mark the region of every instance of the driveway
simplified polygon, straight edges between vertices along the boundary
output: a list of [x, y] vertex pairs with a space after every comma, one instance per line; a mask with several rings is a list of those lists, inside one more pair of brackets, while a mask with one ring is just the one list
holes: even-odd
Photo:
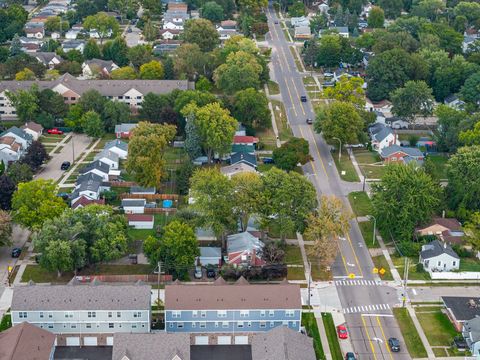
[[[128, 25], [126, 29], [125, 28], [124, 36], [128, 47], [133, 47], [140, 44], [144, 44], [145, 43], [141, 38], [141, 30], [135, 26], [133, 25]], [[132, 31], [133, 32], [127, 32], [128, 27], [130, 27]]]
[[4, 246], [0, 247], [0, 293], [4, 292], [3, 291], [3, 286], [7, 284], [7, 280], [8, 266], [14, 266], [19, 259], [11, 258], [11, 252], [14, 247], [22, 248], [27, 240], [30, 234], [28, 230], [17, 225], [13, 225], [12, 238], [13, 246]]
[[61, 153], [54, 153], [51, 159], [45, 166], [41, 172], [35, 176], [35, 178], [50, 179], [56, 181], [60, 179], [63, 175], [64, 171], [60, 169], [62, 162], [69, 161], [73, 164], [74, 159], [79, 157], [79, 155], [85, 151], [91, 142], [91, 138], [83, 134], [77, 134], [73, 133], [71, 138], [62, 148]]

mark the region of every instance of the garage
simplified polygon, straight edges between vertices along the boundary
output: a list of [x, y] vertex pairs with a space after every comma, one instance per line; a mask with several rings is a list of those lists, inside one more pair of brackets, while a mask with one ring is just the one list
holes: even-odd
[[235, 344], [238, 345], [248, 345], [248, 336], [235, 336]]
[[109, 346], [113, 346], [113, 337], [107, 337], [106, 340], [106, 345]]
[[220, 345], [231, 345], [231, 336], [218, 336], [217, 340], [217, 344]]
[[78, 337], [67, 337], [66, 340], [66, 346], [80, 346], [80, 338]]
[[208, 336], [196, 336], [195, 339], [195, 345], [208, 345], [209, 343]]
[[97, 346], [97, 337], [84, 337], [84, 346]]

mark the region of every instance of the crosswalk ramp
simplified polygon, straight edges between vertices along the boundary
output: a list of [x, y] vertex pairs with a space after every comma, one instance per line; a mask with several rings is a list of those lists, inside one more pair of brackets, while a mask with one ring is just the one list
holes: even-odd
[[381, 280], [365, 280], [362, 279], [358, 280], [335, 280], [334, 282], [336, 286], [382, 286], [383, 284]]
[[368, 313], [381, 311], [390, 310], [391, 308], [389, 304], [370, 304], [372, 305], [354, 306], [347, 308], [343, 308], [343, 312], [344, 314], [363, 313]]

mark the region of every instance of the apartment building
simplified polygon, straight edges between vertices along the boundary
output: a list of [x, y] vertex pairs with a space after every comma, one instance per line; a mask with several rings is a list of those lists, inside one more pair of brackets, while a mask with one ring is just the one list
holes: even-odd
[[150, 333], [151, 287], [147, 285], [106, 285], [93, 283], [88, 285], [55, 285], [51, 286], [31, 285], [15, 287], [11, 306], [12, 324], [16, 325], [26, 321], [33, 325], [57, 334], [57, 346], [86, 346], [113, 345], [113, 334], [121, 332], [130, 333]]

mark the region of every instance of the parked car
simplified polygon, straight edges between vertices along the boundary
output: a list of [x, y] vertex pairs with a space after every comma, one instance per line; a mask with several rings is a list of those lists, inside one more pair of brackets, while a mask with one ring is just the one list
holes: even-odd
[[57, 196], [62, 198], [63, 200], [67, 200], [69, 196], [69, 193], [63, 192], [61, 192], [57, 194]]
[[323, 75], [325, 76], [323, 77], [333, 77], [334, 75], [334, 74], [329, 72], [325, 72]]
[[306, 123], [310, 125], [313, 124], [313, 120], [311, 118], [307, 118], [306, 121]]
[[393, 337], [392, 337], [388, 339], [388, 344], [392, 352], [399, 352], [400, 350], [400, 343], [398, 339]]
[[356, 360], [356, 358], [353, 352], [347, 352], [345, 358], [345, 360]]
[[22, 250], [23, 249], [15, 247], [17, 248], [12, 249], [12, 250], [11, 254], [12, 258], [18, 258], [21, 254]]
[[301, 103], [302, 102], [307, 102], [307, 97], [304, 95], [300, 96]]
[[277, 24], [279, 23], [276, 19], [274, 23]]
[[203, 276], [202, 269], [200, 266], [196, 266], [195, 269], [194, 273], [194, 277], [197, 279], [202, 279]]
[[61, 166], [61, 170], [68, 170], [70, 168], [71, 164], [69, 161], [66, 161], [62, 162]]
[[132, 29], [129, 27], [128, 26], [127, 33], [132, 33]]
[[206, 272], [207, 278], [215, 278], [216, 276], [216, 272], [214, 267], [210, 266], [206, 268]]
[[59, 128], [53, 128], [48, 130], [47, 129], [48, 134], [58, 135], [62, 135], [64, 133], [63, 131], [58, 129]]
[[337, 328], [337, 333], [339, 338], [342, 339], [347, 339], [348, 337], [348, 333], [346, 327], [343, 325], [338, 325]]
[[266, 157], [264, 158], [263, 159], [263, 163], [266, 164], [273, 164], [274, 162], [273, 158]]

